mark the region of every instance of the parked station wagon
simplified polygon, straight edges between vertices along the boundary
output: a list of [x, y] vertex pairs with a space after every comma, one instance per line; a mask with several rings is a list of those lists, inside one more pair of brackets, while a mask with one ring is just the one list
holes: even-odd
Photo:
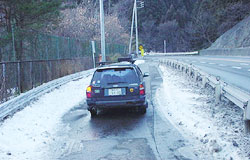
[[120, 58], [118, 61], [128, 60], [130, 62], [123, 62], [107, 65], [102, 65], [101, 67], [97, 68], [93, 75], [90, 85], [87, 87], [86, 92], [88, 109], [90, 112], [92, 117], [97, 115], [97, 111], [106, 109], [123, 108], [131, 108], [135, 110], [140, 113], [145, 114], [147, 109], [148, 105], [146, 98], [144, 77], [149, 77], [148, 73], [143, 74], [139, 67], [129, 58]]

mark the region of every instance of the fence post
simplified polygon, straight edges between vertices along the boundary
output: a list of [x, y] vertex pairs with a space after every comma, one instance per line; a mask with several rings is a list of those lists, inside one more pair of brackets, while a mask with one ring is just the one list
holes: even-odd
[[18, 82], [17, 81], [18, 84], [18, 91], [20, 95], [21, 91], [21, 78], [20, 65], [20, 60], [17, 64], [17, 70], [18, 74], [17, 72], [18, 76], [17, 74], [18, 80], [17, 78]]
[[30, 78], [31, 84], [31, 88], [35, 88], [33, 86], [33, 80], [32, 69], [33, 69], [32, 66], [33, 68], [32, 62], [31, 60], [30, 65]]
[[40, 86], [42, 83], [42, 68], [41, 64], [42, 66], [41, 61], [39, 65], [40, 77]]
[[5, 98], [6, 94], [5, 96], [6, 90], [6, 68], [4, 67], [6, 67], [5, 63], [2, 64], [3, 78], [3, 100], [5, 100], [6, 96]]

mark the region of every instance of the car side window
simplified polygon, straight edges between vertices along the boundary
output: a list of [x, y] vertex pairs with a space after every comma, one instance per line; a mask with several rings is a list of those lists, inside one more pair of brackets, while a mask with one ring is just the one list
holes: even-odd
[[142, 72], [138, 66], [136, 66], [136, 69], [141, 80], [143, 79], [143, 75]]

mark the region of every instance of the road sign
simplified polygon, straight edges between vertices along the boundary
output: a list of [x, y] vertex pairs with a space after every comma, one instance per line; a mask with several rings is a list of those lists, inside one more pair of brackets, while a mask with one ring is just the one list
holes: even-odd
[[141, 52], [141, 55], [143, 58], [144, 54], [144, 50], [142, 45], [140, 45], [139, 48]]
[[141, 46], [140, 44], [139, 49], [142, 50], [143, 48], [142, 44]]

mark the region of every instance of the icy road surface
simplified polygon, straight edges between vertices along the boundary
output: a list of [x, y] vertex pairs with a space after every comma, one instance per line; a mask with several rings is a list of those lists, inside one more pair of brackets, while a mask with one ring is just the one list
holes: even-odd
[[104, 113], [92, 120], [89, 113], [86, 109], [85, 96], [85, 89], [89, 84], [91, 76], [68, 83], [40, 97], [24, 109], [2, 123], [0, 127], [0, 159], [22, 160], [25, 159], [42, 159], [46, 160], [55, 159], [144, 159], [204, 159], [208, 160], [219, 159], [230, 159], [248, 160], [250, 156], [250, 137], [244, 134], [242, 116], [242, 111], [237, 107], [225, 100], [220, 105], [215, 105], [212, 90], [208, 89], [202, 89], [182, 74], [164, 66], [158, 66], [158, 64], [150, 62], [139, 61], [137, 62], [141, 67], [143, 72], [148, 71], [151, 77], [147, 79], [146, 87], [149, 103], [149, 107], [146, 115], [140, 116], [134, 113], [126, 112], [122, 111], [117, 113], [115, 112]]

